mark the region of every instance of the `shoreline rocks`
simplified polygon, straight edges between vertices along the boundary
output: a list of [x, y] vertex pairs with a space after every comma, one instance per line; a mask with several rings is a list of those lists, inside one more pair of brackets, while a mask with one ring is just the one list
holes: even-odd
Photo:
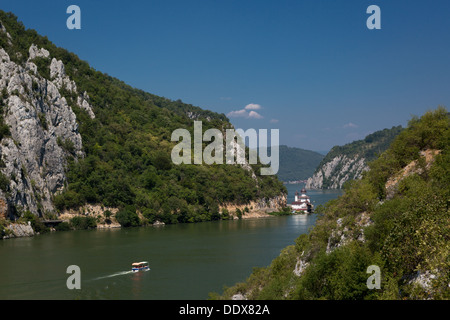
[[30, 224], [10, 223], [7, 227], [6, 229], [9, 230], [9, 234], [3, 237], [3, 239], [13, 238], [26, 237], [31, 237], [35, 235], [36, 234]]

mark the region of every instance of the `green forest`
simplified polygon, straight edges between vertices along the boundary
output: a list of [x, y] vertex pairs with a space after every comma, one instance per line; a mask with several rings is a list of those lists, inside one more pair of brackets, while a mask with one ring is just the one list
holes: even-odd
[[278, 178], [282, 181], [292, 181], [305, 180], [312, 176], [314, 172], [318, 165], [324, 157], [324, 156], [319, 153], [313, 151], [281, 145], [279, 148], [280, 162], [280, 166], [279, 170], [277, 174]]
[[192, 222], [221, 219], [220, 205], [226, 203], [245, 204], [252, 200], [267, 199], [287, 192], [276, 176], [260, 176], [260, 164], [252, 165], [257, 181], [252, 178], [252, 173], [236, 165], [173, 165], [170, 154], [175, 142], [171, 142], [171, 134], [175, 129], [184, 128], [193, 133], [193, 120], [188, 114], [203, 122], [203, 130], [214, 128], [221, 130], [232, 127], [225, 115], [216, 113], [185, 103], [180, 100], [175, 101], [136, 89], [109, 75], [93, 69], [87, 62], [80, 59], [74, 54], [51, 43], [45, 36], [41, 36], [34, 30], [26, 29], [14, 14], [0, 11], [0, 19], [12, 37], [11, 44], [4, 33], [0, 33], [0, 45], [9, 55], [12, 61], [22, 65], [29, 57], [28, 49], [33, 44], [50, 51], [50, 58], [38, 58], [34, 60], [42, 77], [50, 80], [49, 69], [51, 58], [56, 58], [64, 63], [66, 74], [76, 83], [78, 93], [87, 92], [90, 98], [90, 103], [94, 108], [95, 118], [91, 119], [86, 111], [76, 105], [77, 95], [65, 90], [59, 90], [76, 114], [83, 143], [85, 157], [77, 160], [72, 153], [74, 147], [64, 141], [57, 141], [67, 152], [69, 163], [67, 170], [68, 183], [63, 193], [54, 195], [53, 203], [59, 212], [68, 209], [76, 209], [88, 203], [120, 208], [123, 221], [130, 225], [141, 224], [135, 217], [138, 210], [150, 224], [157, 220], [167, 223]]
[[[212, 293], [211, 299], [228, 299], [238, 293], [249, 299], [328, 299], [332, 300], [395, 299], [450, 299], [450, 213], [449, 209], [450, 189], [450, 116], [445, 108], [440, 107], [419, 117], [413, 117], [387, 150], [369, 164], [370, 170], [364, 173], [363, 178], [346, 185], [344, 194], [317, 209], [318, 219], [315, 227], [307, 234], [300, 235], [293, 245], [286, 247], [268, 267], [255, 269], [247, 280], [225, 289], [222, 294]], [[366, 269], [371, 265], [379, 266], [381, 273], [381, 284], [379, 289], [369, 289], [366, 282], [370, 275]], [[426, 154], [435, 155], [427, 159]], [[296, 268], [299, 274], [293, 273]]]

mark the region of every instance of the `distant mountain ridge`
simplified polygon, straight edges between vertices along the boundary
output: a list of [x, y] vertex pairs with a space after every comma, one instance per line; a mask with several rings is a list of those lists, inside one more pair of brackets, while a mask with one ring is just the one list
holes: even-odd
[[339, 189], [343, 187], [344, 183], [350, 180], [361, 178], [362, 173], [368, 169], [368, 163], [376, 158], [387, 149], [396, 136], [403, 130], [402, 126], [396, 126], [389, 129], [380, 130], [366, 136], [365, 139], [355, 141], [346, 145], [333, 147], [327, 155], [323, 159], [315, 171], [312, 177], [308, 178], [306, 185], [306, 189]]
[[323, 159], [324, 155], [314, 151], [293, 147], [289, 147], [285, 145], [279, 146], [280, 162], [280, 167], [277, 175], [280, 180], [285, 182], [290, 181], [306, 180], [312, 175], [317, 167]]

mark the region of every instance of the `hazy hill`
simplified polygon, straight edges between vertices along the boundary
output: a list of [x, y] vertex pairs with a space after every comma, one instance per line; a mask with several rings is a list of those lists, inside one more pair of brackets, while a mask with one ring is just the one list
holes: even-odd
[[312, 151], [299, 148], [285, 146], [285, 145], [279, 146], [280, 162], [280, 167], [278, 173], [278, 178], [282, 181], [305, 180], [309, 178], [314, 172], [317, 167], [324, 157], [322, 154]]

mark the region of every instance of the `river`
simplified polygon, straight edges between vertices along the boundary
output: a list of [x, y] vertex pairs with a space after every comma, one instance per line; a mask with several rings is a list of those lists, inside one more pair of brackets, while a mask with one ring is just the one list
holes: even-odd
[[[86, 230], [49, 233], [28, 238], [0, 240], [0, 299], [57, 299], [104, 299], [199, 300], [208, 299], [208, 293], [213, 292], [221, 293], [224, 286], [231, 286], [246, 279], [250, 274], [253, 267], [265, 267], [279, 254], [281, 249], [294, 243], [295, 239], [315, 224], [316, 215], [294, 215], [290, 216], [170, 225], [159, 227], [147, 227], [105, 230]], [[311, 190], [308, 193], [316, 206], [337, 197], [341, 191]], [[81, 289], [68, 290], [66, 283], [71, 274], [66, 273], [69, 265], [77, 265], [81, 272]], [[135, 273], [130, 272], [132, 262], [149, 261], [150, 271]], [[287, 185], [289, 194], [287, 202], [292, 202], [295, 191], [300, 189], [300, 185]]]

